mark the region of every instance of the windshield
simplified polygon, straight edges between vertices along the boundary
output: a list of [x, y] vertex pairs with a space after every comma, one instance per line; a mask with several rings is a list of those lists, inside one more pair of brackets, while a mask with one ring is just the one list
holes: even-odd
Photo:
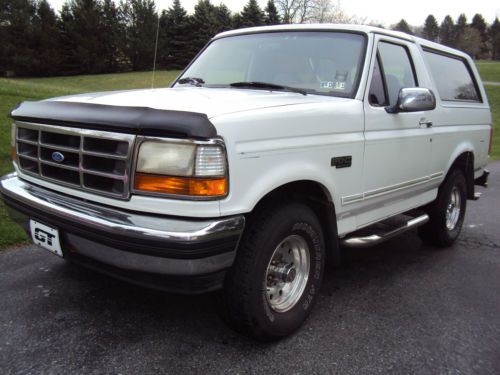
[[[365, 47], [365, 38], [359, 34], [340, 32], [307, 32], [284, 32], [260, 33], [227, 37], [215, 40], [205, 49], [180, 78], [181, 82], [177, 81], [176, 86], [187, 84], [208, 87], [228, 87], [232, 84], [239, 83], [235, 86], [241, 89], [256, 88], [256, 85], [241, 85], [241, 83], [266, 83], [278, 86], [301, 89], [307, 93], [348, 97], [353, 97], [357, 88]], [[265, 84], [258, 87], [266, 90]], [[280, 88], [267, 87], [272, 90]]]

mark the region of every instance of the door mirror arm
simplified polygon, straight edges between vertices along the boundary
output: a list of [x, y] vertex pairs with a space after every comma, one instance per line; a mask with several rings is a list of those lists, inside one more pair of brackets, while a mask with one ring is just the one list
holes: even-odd
[[384, 107], [385, 111], [390, 114], [396, 114], [400, 112], [397, 104], [393, 106], [388, 106]]

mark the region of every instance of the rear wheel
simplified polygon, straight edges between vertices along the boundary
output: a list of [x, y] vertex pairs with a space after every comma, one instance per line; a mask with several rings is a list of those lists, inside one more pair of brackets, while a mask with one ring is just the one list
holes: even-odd
[[447, 247], [452, 245], [458, 237], [461, 231], [466, 210], [467, 196], [466, 180], [462, 171], [458, 169], [454, 169], [447, 177], [442, 186], [440, 187], [437, 199], [429, 206], [427, 211], [430, 217], [429, 222], [419, 228], [419, 234], [424, 242], [436, 245], [442, 247]]
[[318, 296], [323, 274], [325, 257], [323, 236], [320, 224], [315, 214], [307, 205], [300, 203], [288, 203], [284, 205], [267, 208], [251, 219], [242, 239], [235, 262], [227, 276], [223, 293], [224, 305], [224, 318], [236, 330], [259, 339], [266, 340], [277, 339], [288, 335], [301, 326], [309, 314]]

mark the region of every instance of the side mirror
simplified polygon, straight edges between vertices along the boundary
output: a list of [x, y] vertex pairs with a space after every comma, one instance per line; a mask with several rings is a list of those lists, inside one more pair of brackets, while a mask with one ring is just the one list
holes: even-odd
[[436, 105], [435, 97], [433, 93], [430, 89], [417, 87], [411, 88], [401, 88], [398, 96], [398, 100], [395, 106], [385, 108], [387, 113], [412, 112], [427, 111], [435, 109]]

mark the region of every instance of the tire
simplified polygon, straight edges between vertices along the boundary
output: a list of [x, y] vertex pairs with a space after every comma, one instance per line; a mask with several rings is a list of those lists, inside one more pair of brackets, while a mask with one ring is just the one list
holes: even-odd
[[429, 222], [419, 228], [419, 235], [424, 242], [441, 247], [451, 247], [460, 234], [464, 220], [466, 210], [467, 198], [467, 193], [466, 180], [462, 171], [458, 169], [454, 169], [450, 173], [439, 190], [437, 199], [429, 205], [426, 211], [430, 217]]
[[260, 340], [268, 341], [278, 339], [289, 335], [302, 325], [308, 316], [318, 297], [323, 275], [325, 262], [325, 247], [321, 226], [314, 212], [304, 204], [295, 202], [267, 208], [251, 218], [240, 244], [235, 262], [227, 275], [223, 292], [223, 319], [237, 331]]

